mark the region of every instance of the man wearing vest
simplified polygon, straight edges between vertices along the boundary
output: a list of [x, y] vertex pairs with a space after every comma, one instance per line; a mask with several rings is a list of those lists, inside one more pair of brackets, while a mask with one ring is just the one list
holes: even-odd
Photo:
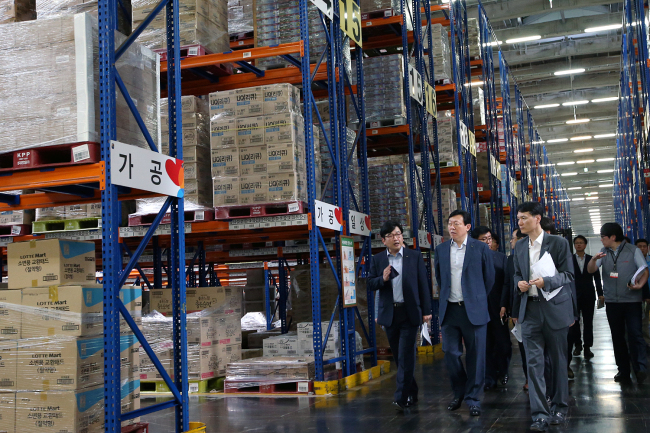
[[[605, 223], [600, 230], [601, 240], [604, 248], [589, 261], [588, 272], [593, 273], [602, 266], [603, 289], [606, 307], [606, 312], [611, 331], [615, 357], [618, 372], [613, 379], [618, 382], [630, 382], [630, 360], [639, 384], [643, 383], [647, 376], [646, 355], [646, 348], [642, 333], [642, 289], [648, 278], [647, 263], [640, 250], [624, 240], [623, 230], [618, 223]], [[629, 351], [625, 339], [626, 331], [629, 343]]]

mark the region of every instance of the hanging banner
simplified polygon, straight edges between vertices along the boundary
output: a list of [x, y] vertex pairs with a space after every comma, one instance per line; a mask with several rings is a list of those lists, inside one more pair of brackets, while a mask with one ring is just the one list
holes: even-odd
[[314, 221], [316, 226], [341, 232], [342, 227], [342, 210], [340, 207], [326, 203], [321, 201], [315, 200], [315, 210]]
[[362, 45], [361, 20], [361, 15], [359, 5], [353, 0], [339, 0], [340, 27], [355, 43], [357, 45], [361, 47]]
[[409, 64], [408, 67], [409, 82], [410, 90], [410, 94], [413, 99], [417, 101], [420, 105], [424, 105], [424, 97], [422, 89], [422, 78], [420, 74], [417, 69]]
[[355, 270], [354, 241], [352, 237], [346, 236], [340, 236], [341, 268], [343, 298], [343, 307], [353, 307], [357, 305], [356, 298], [356, 290], [355, 279], [356, 275]]
[[333, 13], [332, 0], [310, 0], [319, 10], [331, 20], [333, 20]]
[[371, 229], [371, 220], [369, 215], [362, 213], [350, 210], [349, 213], [349, 227], [350, 233], [359, 235], [364, 236], [369, 236]]
[[138, 189], [180, 198], [184, 196], [184, 172], [183, 161], [154, 151], [115, 141], [111, 141], [111, 149], [110, 153], [111, 163], [111, 183], [117, 185]]

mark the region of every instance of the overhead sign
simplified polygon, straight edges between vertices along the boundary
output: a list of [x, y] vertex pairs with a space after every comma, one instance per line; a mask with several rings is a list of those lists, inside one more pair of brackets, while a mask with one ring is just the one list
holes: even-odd
[[364, 236], [369, 236], [371, 229], [371, 220], [369, 215], [362, 213], [350, 210], [349, 213], [349, 227], [350, 233], [359, 235]]
[[333, 20], [333, 13], [332, 0], [310, 0], [319, 10], [331, 20]]
[[115, 141], [111, 141], [111, 150], [110, 154], [111, 160], [111, 183], [117, 185], [138, 189], [180, 198], [184, 196], [184, 172], [183, 161], [154, 151]]
[[340, 207], [327, 203], [321, 201], [315, 200], [315, 215], [313, 216], [316, 226], [337, 231], [341, 231], [342, 227], [342, 211]]
[[426, 108], [427, 112], [437, 119], [437, 99], [436, 95], [435, 88], [425, 81], [425, 96]]
[[339, 0], [340, 27], [358, 46], [362, 47], [361, 19], [361, 15], [359, 5], [353, 0]]
[[408, 67], [409, 82], [410, 90], [410, 94], [413, 99], [417, 101], [420, 105], [424, 105], [424, 100], [422, 78], [420, 74], [415, 67], [409, 64]]

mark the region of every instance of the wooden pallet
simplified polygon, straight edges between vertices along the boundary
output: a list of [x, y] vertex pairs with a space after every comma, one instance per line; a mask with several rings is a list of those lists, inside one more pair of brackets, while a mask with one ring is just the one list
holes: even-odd
[[96, 217], [94, 218], [86, 218], [66, 220], [58, 220], [36, 221], [32, 223], [32, 234], [43, 233], [49, 233], [70, 231], [93, 230], [101, 229], [101, 217]]
[[269, 381], [261, 381], [257, 382], [252, 380], [231, 380], [225, 379], [224, 392], [227, 394], [234, 393], [257, 394], [287, 394], [306, 395], [314, 392], [313, 381], [299, 380], [301, 381], [291, 381], [283, 383], [273, 383]]
[[366, 122], [366, 128], [368, 129], [386, 127], [401, 126], [407, 124], [406, 118], [400, 117], [396, 118], [384, 119], [370, 121]]
[[391, 8], [387, 8], [389, 9], [385, 9], [361, 13], [361, 19], [364, 20], [380, 18], [385, 18], [394, 16], [399, 15]]
[[62, 166], [96, 163], [101, 159], [100, 143], [92, 142], [78, 142], [72, 143], [18, 150], [0, 154], [0, 172], [4, 172], [29, 169], [42, 168], [48, 168]]
[[27, 224], [17, 224], [15, 225], [0, 225], [0, 237], [7, 237], [22, 236], [27, 235], [31, 233], [31, 225]]
[[[197, 222], [214, 221], [214, 210], [209, 209], [207, 210], [189, 210], [184, 212], [184, 216], [185, 222], [191, 223], [192, 222]], [[147, 226], [151, 225], [158, 214], [156, 212], [151, 214], [130, 214], [128, 218], [128, 226]], [[171, 215], [167, 212], [162, 219], [161, 224], [171, 224]]]
[[[189, 380], [188, 385], [189, 393], [208, 393], [214, 390], [224, 390], [224, 377], [217, 377], [203, 380]], [[150, 393], [171, 393], [170, 389], [164, 381], [160, 380], [160, 381], [140, 381], [141, 392], [145, 394]]]
[[225, 206], [215, 208], [215, 220], [221, 220], [247, 218], [269, 216], [277, 216], [293, 214], [301, 214], [306, 213], [307, 209], [306, 204], [300, 201], [292, 201], [288, 202], [282, 202], [253, 205]]

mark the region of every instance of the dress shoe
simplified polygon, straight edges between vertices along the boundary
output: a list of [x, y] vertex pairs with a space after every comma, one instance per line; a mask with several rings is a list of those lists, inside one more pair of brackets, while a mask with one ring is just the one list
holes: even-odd
[[540, 432], [544, 432], [548, 430], [549, 426], [548, 422], [545, 420], [541, 418], [537, 419], [536, 419], [530, 427], [530, 430], [533, 431]]
[[593, 352], [588, 348], [585, 348], [584, 353], [585, 360], [586, 359], [593, 358], [594, 356]]
[[413, 396], [409, 396], [406, 403], [406, 407], [411, 407], [417, 405], [419, 401], [416, 395], [414, 398]]
[[407, 406], [399, 402], [395, 401], [393, 401], [392, 404], [397, 411], [399, 412], [403, 412], [406, 410]]
[[570, 367], [567, 368], [568, 378], [570, 379], [574, 379], [574, 373]]
[[462, 398], [458, 399], [459, 398], [452, 400], [450, 404], [448, 405], [447, 410], [452, 411], [454, 411], [460, 408], [463, 400]]
[[481, 407], [475, 406], [470, 406], [469, 411], [470, 409], [470, 415], [473, 416], [480, 416], [481, 413], [480, 408]]
[[566, 420], [566, 414], [559, 412], [557, 412], [552, 415], [550, 423], [552, 425], [557, 425], [564, 424]]
[[546, 396], [546, 400], [549, 406], [552, 404], [552, 400], [550, 396]]
[[626, 383], [631, 381], [630, 376], [629, 374], [625, 375], [619, 372], [614, 377], [615, 382], [626, 382]]
[[581, 352], [581, 348], [577, 347], [576, 347], [573, 353], [573, 356], [580, 356]]
[[493, 385], [485, 385], [484, 387], [484, 391], [486, 391], [486, 392], [491, 390], [495, 388], [497, 386]]
[[506, 373], [506, 376], [505, 374], [501, 380], [501, 384], [504, 386], [506, 386], [508, 382], [509, 378], [509, 377]]
[[647, 376], [647, 374], [646, 373], [642, 371], [639, 371], [635, 373], [637, 381], [637, 382], [640, 386], [646, 380]]

